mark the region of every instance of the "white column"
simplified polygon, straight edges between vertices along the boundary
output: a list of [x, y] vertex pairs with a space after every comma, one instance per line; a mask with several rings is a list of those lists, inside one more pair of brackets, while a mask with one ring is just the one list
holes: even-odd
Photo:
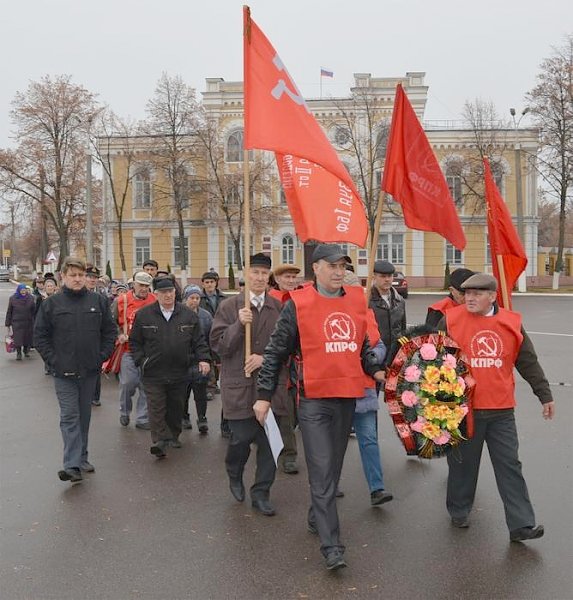
[[215, 225], [209, 225], [207, 232], [207, 264], [204, 270], [206, 271], [213, 267], [218, 272], [221, 277], [226, 275], [219, 270], [225, 266], [220, 264], [219, 237], [219, 227]]
[[411, 254], [412, 258], [412, 264], [408, 275], [417, 276], [424, 276], [425, 263], [424, 262], [424, 231], [413, 230], [411, 233], [412, 246], [412, 250]]

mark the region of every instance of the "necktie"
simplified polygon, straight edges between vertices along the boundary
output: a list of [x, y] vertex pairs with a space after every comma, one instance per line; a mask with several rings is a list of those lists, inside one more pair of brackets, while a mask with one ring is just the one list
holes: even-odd
[[261, 310], [262, 305], [262, 301], [260, 297], [259, 298], [258, 296], [253, 298], [253, 303], [258, 312], [262, 311]]

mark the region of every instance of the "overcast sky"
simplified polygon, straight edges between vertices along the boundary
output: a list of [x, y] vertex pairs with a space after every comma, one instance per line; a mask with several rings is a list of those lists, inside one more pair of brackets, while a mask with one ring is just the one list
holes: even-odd
[[[573, 2], [569, 0], [482, 0], [476, 3], [462, 0], [251, 0], [252, 16], [270, 40], [305, 97], [318, 97], [320, 66], [333, 70], [335, 79], [323, 79], [323, 95], [347, 95], [355, 72], [370, 72], [375, 77], [404, 75], [408, 71], [425, 71], [430, 94], [425, 119], [459, 119], [465, 99], [491, 99], [505, 117], [511, 106], [522, 109], [524, 95], [534, 84], [540, 61], [551, 54], [551, 47], [562, 43], [565, 34], [573, 32]], [[227, 80], [242, 80], [242, 2], [238, 0], [9, 0], [3, 5], [0, 33], [2, 76], [0, 88], [0, 148], [12, 145], [10, 116], [11, 102], [16, 92], [25, 90], [29, 82], [45, 75], [71, 74], [74, 80], [96, 94], [120, 115], [140, 118], [162, 71], [180, 75], [200, 93], [206, 77], [221, 77]]]

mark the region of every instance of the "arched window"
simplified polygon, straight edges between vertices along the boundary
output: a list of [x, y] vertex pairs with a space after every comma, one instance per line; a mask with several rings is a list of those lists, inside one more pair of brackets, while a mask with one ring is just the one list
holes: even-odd
[[133, 204], [134, 208], [138, 208], [149, 209], [151, 206], [151, 178], [149, 169], [140, 169], [133, 178]]
[[496, 185], [502, 196], [504, 195], [504, 178], [505, 172], [504, 165], [499, 161], [491, 160], [491, 169], [493, 178]]
[[282, 262], [286, 264], [295, 264], [295, 258], [294, 239], [291, 234], [285, 234], [282, 238], [281, 244], [282, 250]]
[[[243, 147], [244, 137], [243, 130], [237, 130], [232, 132], [227, 139], [226, 150], [226, 162], [243, 162]], [[248, 159], [252, 161], [252, 151], [248, 151]]]
[[448, 186], [450, 193], [456, 205], [461, 205], [463, 200], [461, 171], [460, 166], [456, 164], [450, 164], [446, 169], [446, 173], [445, 173]]

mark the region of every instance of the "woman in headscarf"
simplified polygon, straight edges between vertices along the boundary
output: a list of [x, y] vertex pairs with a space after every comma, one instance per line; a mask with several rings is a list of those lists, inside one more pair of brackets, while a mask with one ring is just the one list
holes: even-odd
[[35, 310], [35, 302], [33, 298], [29, 293], [28, 287], [24, 284], [19, 284], [15, 293], [10, 297], [5, 322], [8, 332], [12, 334], [17, 353], [16, 360], [22, 360], [22, 348], [26, 357], [29, 357], [29, 350], [32, 345]]

